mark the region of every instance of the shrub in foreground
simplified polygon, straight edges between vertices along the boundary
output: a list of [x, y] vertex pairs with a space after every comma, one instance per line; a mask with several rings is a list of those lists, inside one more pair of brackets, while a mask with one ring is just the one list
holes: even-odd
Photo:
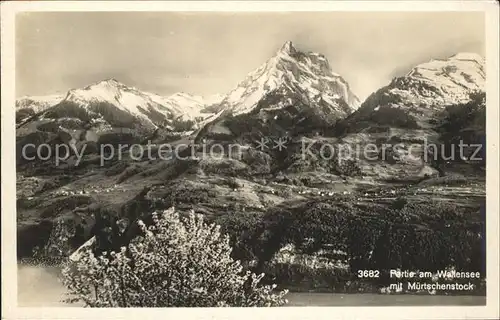
[[63, 270], [63, 282], [69, 291], [68, 301], [73, 302], [82, 301], [87, 307], [204, 307], [227, 306], [281, 306], [287, 302], [284, 298], [286, 291], [275, 293], [275, 286], [262, 286], [258, 284], [264, 275], [257, 275], [243, 269], [240, 262], [231, 258], [231, 250], [228, 237], [221, 234], [218, 226], [214, 224], [206, 224], [201, 216], [190, 213], [186, 218], [182, 218], [170, 208], [160, 216], [153, 214], [153, 223], [148, 227], [139, 221], [142, 233], [119, 252], [105, 253], [96, 257], [91, 249], [79, 251], [72, 256]]

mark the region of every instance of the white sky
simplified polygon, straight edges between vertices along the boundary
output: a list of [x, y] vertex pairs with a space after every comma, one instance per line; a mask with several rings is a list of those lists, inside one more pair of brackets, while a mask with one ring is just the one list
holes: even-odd
[[16, 96], [63, 93], [71, 88], [82, 87], [105, 78], [112, 78], [145, 91], [166, 95], [181, 91], [202, 95], [228, 92], [250, 72], [271, 57], [285, 41], [291, 40], [298, 49], [323, 53], [329, 60], [334, 72], [341, 74], [349, 83], [353, 91], [362, 99], [390, 81], [393, 76], [403, 74], [416, 64], [435, 58], [442, 58], [464, 51], [484, 54], [484, 15], [479, 12], [432, 12], [422, 13], [402, 12], [382, 13], [370, 12], [214, 13], [116, 12], [112, 13], [91, 12], [23, 13], [16, 17]]

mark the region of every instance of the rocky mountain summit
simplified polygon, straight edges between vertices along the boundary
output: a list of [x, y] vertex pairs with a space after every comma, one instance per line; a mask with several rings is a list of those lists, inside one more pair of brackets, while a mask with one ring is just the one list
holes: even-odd
[[365, 122], [394, 125], [399, 121], [401, 126], [407, 126], [428, 128], [436, 118], [439, 113], [447, 106], [470, 101], [470, 95], [476, 92], [484, 91], [486, 78], [485, 71], [485, 59], [477, 54], [471, 53], [458, 53], [446, 59], [434, 59], [416, 66], [404, 76], [394, 78], [388, 85], [381, 88], [367, 98], [359, 109], [350, 116], [346, 125], [349, 131], [361, 130], [366, 127]]
[[64, 95], [58, 94], [42, 96], [25, 96], [20, 98], [16, 100], [16, 123], [20, 123], [41, 112], [59, 103], [64, 97]]
[[260, 100], [264, 99], [267, 94], [275, 92], [284, 96], [284, 100], [274, 104], [275, 108], [283, 108], [296, 102], [291, 98], [287, 99], [286, 94], [298, 93], [303, 100], [316, 104], [320, 104], [330, 109], [332, 113], [336, 113], [340, 116], [344, 116], [359, 107], [360, 101], [350, 89], [348, 83], [339, 75], [333, 72], [326, 57], [322, 54], [311, 52], [303, 52], [294, 47], [293, 43], [288, 41], [280, 48], [276, 54], [254, 71], [248, 74], [244, 80], [235, 88], [228, 93], [221, 103], [221, 107], [230, 110], [233, 115], [238, 115], [252, 112], [259, 104]]
[[42, 96], [25, 96], [20, 98], [16, 100], [16, 111], [18, 110], [31, 109], [35, 114], [57, 104], [64, 98], [64, 95], [58, 94]]
[[[430, 146], [435, 146], [440, 154], [452, 144], [459, 144], [457, 136], [466, 137], [467, 143], [481, 143], [481, 136], [484, 132], [485, 106], [484, 94], [485, 88], [485, 60], [480, 55], [469, 53], [459, 53], [446, 59], [434, 59], [416, 66], [404, 76], [394, 78], [390, 83], [370, 95], [355, 112], [336, 124], [335, 130], [341, 141], [351, 145], [364, 146], [371, 145], [381, 147], [385, 144], [389, 146], [385, 153], [385, 161], [381, 161], [378, 156], [375, 161], [367, 161], [365, 157], [356, 154], [358, 165], [362, 174], [388, 178], [407, 179], [411, 177], [424, 177], [442, 174], [442, 164], [437, 165], [426, 159], [426, 149]], [[446, 161], [451, 167], [458, 161]]]
[[163, 128], [173, 131], [187, 131], [198, 128], [199, 123], [214, 115], [213, 113], [202, 111], [206, 106], [218, 102], [220, 97], [209, 97], [207, 101], [200, 97], [181, 92], [166, 97], [143, 91], [126, 85], [114, 79], [107, 79], [90, 85], [83, 88], [71, 89], [64, 96], [60, 95], [33, 97], [24, 97], [16, 101], [16, 110], [18, 114], [17, 123], [22, 123], [28, 117], [37, 115], [36, 120], [49, 119], [56, 121], [60, 119], [71, 120], [76, 124], [86, 123], [92, 127], [108, 127], [140, 128], [152, 130], [158, 128]]
[[204, 110], [207, 105], [219, 102], [220, 96], [210, 97], [206, 100], [201, 97], [180, 92], [167, 97], [143, 91], [126, 85], [114, 79], [107, 79], [84, 87], [70, 90], [65, 95], [34, 97], [18, 99], [16, 106], [17, 148], [18, 158], [23, 146], [31, 143], [37, 146], [44, 143], [53, 146], [61, 142], [68, 142], [77, 150], [90, 143], [89, 152], [95, 151], [98, 145], [104, 143], [139, 143], [146, 139], [168, 141], [190, 134], [218, 115]]
[[[275, 55], [251, 73], [231, 91], [226, 96], [217, 107], [217, 111], [224, 110], [223, 114], [203, 131], [201, 137], [227, 135], [236, 137], [248, 130], [253, 131], [259, 131], [259, 127], [273, 128], [277, 132], [290, 132], [311, 131], [315, 127], [331, 126], [339, 119], [346, 117], [359, 107], [360, 102], [356, 95], [352, 92], [346, 80], [332, 70], [327, 58], [322, 54], [311, 52], [303, 52], [293, 46], [292, 42], [288, 41], [277, 51]], [[261, 133], [269, 131], [262, 128]]]

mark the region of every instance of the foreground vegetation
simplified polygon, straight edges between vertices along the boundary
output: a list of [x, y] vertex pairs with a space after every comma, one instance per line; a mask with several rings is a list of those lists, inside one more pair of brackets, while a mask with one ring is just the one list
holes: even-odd
[[81, 250], [72, 255], [63, 270], [63, 280], [70, 293], [69, 302], [83, 302], [85, 306], [94, 307], [205, 307], [238, 306], [280, 306], [286, 303], [284, 297], [287, 291], [274, 292], [275, 286], [258, 285], [263, 276], [244, 270], [240, 262], [232, 258], [228, 237], [222, 235], [217, 225], [204, 223], [202, 216], [191, 213], [184, 219], [172, 210], [168, 210], [160, 215], [153, 213], [151, 226], [147, 226], [139, 220], [140, 234], [126, 247], [122, 247], [120, 252], [104, 252], [96, 256], [92, 248]]
[[[269, 208], [263, 213], [249, 210], [224, 212], [219, 215], [204, 216], [205, 222], [220, 225], [222, 234], [228, 235], [227, 239], [222, 236], [226, 253], [234, 260], [240, 261], [244, 269], [266, 276], [258, 279], [262, 284], [273, 285], [295, 291], [335, 292], [339, 293], [380, 292], [395, 280], [389, 279], [389, 272], [394, 269], [433, 272], [452, 268], [459, 271], [480, 271], [482, 279], [474, 279], [477, 290], [465, 294], [484, 295], [485, 265], [485, 209], [478, 203], [465, 206], [446, 201], [426, 201], [425, 197], [419, 199], [401, 195], [389, 200], [377, 193], [377, 198], [362, 198], [355, 194], [288, 202]], [[132, 228], [142, 221], [154, 229], [159, 217], [146, 212], [125, 228], [119, 226], [124, 220], [118, 220], [109, 212], [101, 211], [96, 214], [97, 220], [94, 232], [96, 238], [94, 250], [98, 259], [88, 252], [80, 262], [79, 273], [91, 266], [92, 275], [84, 280], [77, 273], [67, 273], [67, 279], [77, 279], [91, 283], [104, 283], [96, 278], [95, 268], [108, 268], [114, 258], [110, 259], [110, 252], [115, 251], [119, 259], [133, 261], [130, 249], [149, 241], [143, 228]], [[191, 221], [189, 210], [178, 209], [179, 215], [161, 221], [170, 221], [163, 232], [168, 232], [168, 236], [151, 247], [150, 263], [177, 265], [170, 260], [173, 253], [179, 261], [180, 271], [185, 272], [186, 264], [222, 263], [209, 254], [199, 232], [184, 225], [182, 221]], [[66, 257], [73, 252], [76, 233], [71, 221], [60, 221], [55, 226], [41, 255]], [[376, 278], [358, 278], [357, 270], [380, 270], [380, 276]], [[174, 277], [196, 277], [197, 271], [211, 269], [207, 266], [201, 269], [197, 267], [186, 274], [178, 273]], [[192, 253], [200, 250], [200, 256], [189, 255], [189, 261], [182, 261], [186, 255], [185, 249]], [[186, 244], [176, 246], [175, 250], [168, 249], [170, 241]], [[162, 211], [162, 203], [155, 203], [157, 211]], [[437, 292], [437, 294], [462, 294], [459, 292]], [[131, 274], [142, 273], [137, 269], [130, 269]], [[155, 274], [142, 281], [163, 275]], [[96, 292], [87, 288], [86, 295]], [[123, 246], [128, 248], [124, 253], [120, 251]], [[126, 281], [139, 281], [134, 277]], [[81, 284], [72, 284], [77, 288], [81, 288]], [[227, 272], [232, 272], [229, 263]]]

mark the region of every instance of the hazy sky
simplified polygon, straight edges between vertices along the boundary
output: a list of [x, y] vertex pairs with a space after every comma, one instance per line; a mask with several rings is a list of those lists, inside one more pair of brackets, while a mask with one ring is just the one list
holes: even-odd
[[131, 13], [68, 12], [64, 13], [23, 13], [16, 16], [16, 96], [50, 94], [84, 86], [106, 78], [114, 78], [126, 84], [143, 90], [166, 95], [181, 91], [202, 95], [228, 92], [250, 72], [270, 58], [285, 41], [291, 40], [298, 49], [323, 53], [328, 59], [334, 71], [342, 75], [350, 84], [354, 92], [362, 99], [390, 81], [392, 77], [407, 72], [410, 67], [433, 58], [443, 58], [462, 51], [484, 53], [484, 18], [482, 13], [449, 12], [423, 13], [374, 13], [352, 12], [268, 13]]

